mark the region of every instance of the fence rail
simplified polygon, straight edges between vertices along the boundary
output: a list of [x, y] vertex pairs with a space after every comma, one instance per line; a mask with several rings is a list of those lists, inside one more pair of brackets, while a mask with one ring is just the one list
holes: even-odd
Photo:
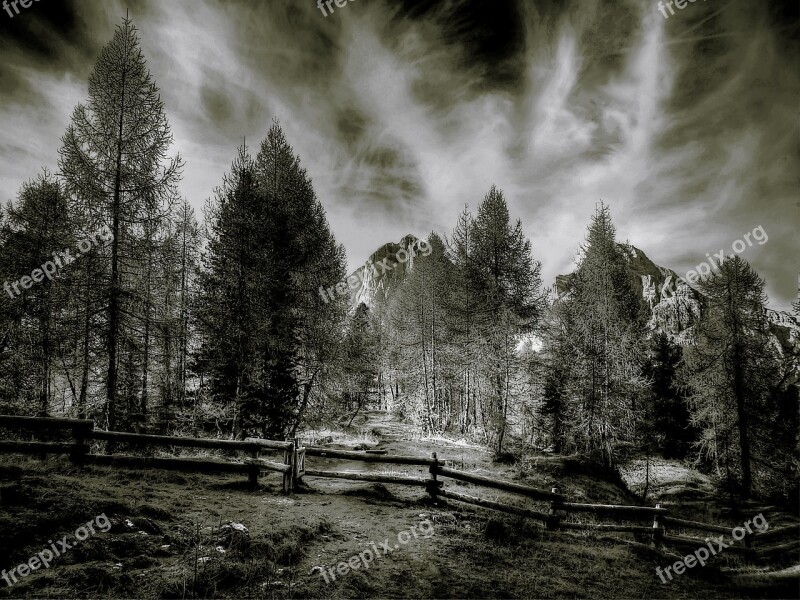
[[563, 498], [559, 494], [543, 490], [520, 484], [509, 482], [480, 475], [456, 470], [434, 464], [432, 468], [432, 473], [438, 475], [509, 492], [520, 494], [536, 499], [543, 500], [552, 500], [561, 501]]
[[[36, 455], [47, 454], [69, 454], [73, 463], [140, 469], [150, 468], [205, 473], [242, 473], [247, 474], [250, 485], [255, 488], [262, 470], [282, 473], [282, 486], [285, 493], [291, 492], [296, 486], [298, 478], [303, 473], [296, 463], [297, 456], [302, 456], [303, 449], [298, 449], [296, 440], [281, 441], [257, 439], [248, 439], [243, 441], [141, 434], [94, 429], [94, 422], [90, 420], [0, 415], [0, 429], [18, 429], [34, 431], [71, 430], [74, 443], [0, 440], [0, 452], [16, 453]], [[86, 440], [92, 440], [139, 446], [182, 447], [200, 449], [217, 449], [244, 452], [250, 455], [240, 462], [203, 458], [144, 457], [115, 454], [90, 454]], [[263, 459], [258, 454], [273, 451], [284, 452], [284, 463], [279, 463]]]
[[399, 464], [413, 466], [431, 466], [435, 464], [434, 459], [419, 457], [378, 454], [362, 451], [353, 451], [333, 450], [317, 447], [310, 446], [306, 448], [306, 455], [326, 458], [348, 460], [354, 460], [364, 462], [373, 462], [389, 464]]
[[[73, 443], [59, 442], [0, 440], [0, 452], [37, 455], [50, 454], [67, 454], [77, 464], [144, 469], [150, 468], [205, 473], [225, 473], [246, 474], [252, 487], [256, 487], [262, 471], [277, 472], [282, 475], [284, 493], [295, 490], [305, 476], [423, 487], [434, 499], [442, 498], [540, 521], [550, 529], [619, 532], [650, 536], [656, 546], [667, 544], [679, 548], [696, 548], [703, 543], [701, 539], [674, 534], [673, 529], [686, 529], [725, 534], [734, 529], [672, 516], [669, 509], [661, 507], [614, 505], [569, 502], [554, 488], [547, 490], [452, 468], [434, 454], [430, 457], [389, 455], [384, 451], [350, 451], [311, 446], [302, 448], [297, 439], [283, 441], [247, 438], [243, 441], [128, 433], [95, 429], [92, 420], [0, 415], [0, 429], [71, 432]], [[106, 441], [115, 444], [144, 445], [237, 451], [249, 455], [237, 462], [216, 459], [175, 457], [146, 457], [115, 454], [90, 454], [87, 440]], [[744, 545], [730, 545], [727, 549], [750, 560], [770, 557], [796, 551], [800, 546], [800, 523], [759, 533], [747, 532], [740, 541]], [[429, 477], [336, 470], [305, 469], [306, 456], [327, 459], [424, 467], [428, 467]], [[465, 494], [446, 488], [441, 478], [446, 478], [523, 496], [530, 500], [547, 503], [547, 510], [512, 505]], [[626, 521], [653, 519], [652, 526], [621, 523], [605, 524], [567, 522], [568, 514], [592, 513], [598, 516]], [[260, 452], [283, 452], [283, 462], [270, 461], [260, 457]], [[790, 536], [795, 539], [774, 546], [753, 548], [769, 541], [780, 540]]]
[[603, 514], [616, 515], [621, 517], [630, 516], [650, 516], [654, 514], [667, 514], [667, 509], [658, 507], [619, 505], [612, 505], [592, 504], [564, 502], [560, 504], [560, 508], [569, 512], [590, 512], [598, 514]]
[[404, 485], [426, 487], [431, 481], [427, 479], [407, 476], [377, 474], [348, 471], [336, 471], [314, 470], [306, 469], [305, 476], [315, 477], [347, 479], [358, 481], [363, 481]]
[[[91, 439], [119, 442], [136, 445], [153, 445], [187, 447], [202, 449], [240, 450], [247, 452], [257, 451], [264, 447], [254, 442], [230, 440], [169, 436], [131, 433], [99, 430], [94, 430], [87, 433], [87, 437]], [[290, 444], [284, 448], [289, 449]]]
[[53, 418], [47, 417], [36, 417], [9, 415], [0, 415], [0, 427], [7, 428], [18, 428], [29, 429], [38, 431], [45, 430], [72, 429], [93, 430], [95, 421], [83, 419]]
[[721, 526], [688, 520], [666, 516], [660, 520], [665, 524], [678, 526], [684, 528], [717, 533], [727, 533], [731, 531], [731, 528], [726, 528]]

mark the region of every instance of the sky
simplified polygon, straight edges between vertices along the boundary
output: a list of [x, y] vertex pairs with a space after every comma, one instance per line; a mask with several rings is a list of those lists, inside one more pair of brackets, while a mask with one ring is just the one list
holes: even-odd
[[276, 118], [312, 180], [337, 240], [346, 247], [350, 271], [361, 265], [379, 246], [407, 235], [450, 234], [466, 204], [474, 212], [493, 183], [504, 192], [512, 217], [521, 219], [546, 285], [571, 269], [598, 202], [609, 204], [619, 239], [640, 248], [653, 261], [682, 275], [722, 249], [729, 255], [736, 241], [760, 227], [767, 234], [740, 253], [765, 280], [771, 308], [786, 310], [797, 295], [800, 251], [800, 19], [797, 1], [680, 0], [684, 8], [648, 0], [474, 0], [353, 0], [324, 14], [313, 0], [36, 0], [27, 8], [0, 10], [0, 202], [14, 199], [22, 183], [45, 169], [58, 172], [58, 148], [74, 107], [87, 100], [87, 81], [99, 53], [127, 12], [139, 30], [144, 57], [161, 92], [174, 137], [173, 151], [186, 161], [181, 192], [199, 212], [222, 180], [243, 140], [255, 150]]

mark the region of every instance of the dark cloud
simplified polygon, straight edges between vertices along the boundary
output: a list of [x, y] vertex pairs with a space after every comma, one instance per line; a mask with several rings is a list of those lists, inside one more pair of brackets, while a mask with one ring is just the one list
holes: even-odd
[[128, 10], [139, 29], [146, 58], [162, 94], [175, 137], [175, 148], [187, 160], [182, 192], [199, 208], [221, 180], [243, 138], [254, 148], [277, 117], [312, 178], [353, 267], [378, 247], [410, 232], [450, 231], [465, 202], [475, 208], [493, 183], [503, 189], [513, 215], [521, 218], [548, 279], [569, 270], [596, 202], [609, 203], [621, 237], [642, 248], [654, 261], [683, 273], [761, 224], [770, 240], [742, 254], [766, 279], [773, 304], [785, 308], [795, 293], [800, 209], [796, 208], [798, 183], [797, 97], [800, 90], [800, 19], [797, 1], [698, 0], [664, 20], [656, 0], [462, 0], [353, 0], [324, 18], [313, 0], [132, 0], [41, 0], [12, 19], [0, 11], [0, 121], [0, 187], [6, 200], [43, 165], [55, 169], [60, 138], [75, 104], [85, 101], [87, 79], [98, 53]]

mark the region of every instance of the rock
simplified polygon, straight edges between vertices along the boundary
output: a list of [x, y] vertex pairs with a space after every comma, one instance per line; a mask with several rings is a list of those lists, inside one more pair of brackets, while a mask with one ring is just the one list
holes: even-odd
[[240, 523], [230, 522], [220, 526], [216, 532], [215, 545], [220, 547], [227, 548], [233, 547], [249, 543], [249, 533], [247, 527]]

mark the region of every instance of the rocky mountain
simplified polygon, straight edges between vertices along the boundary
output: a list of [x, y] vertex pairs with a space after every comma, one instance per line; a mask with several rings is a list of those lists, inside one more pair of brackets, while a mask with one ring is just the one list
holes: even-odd
[[[658, 265], [648, 258], [646, 254], [636, 247], [619, 244], [620, 248], [628, 261], [630, 274], [636, 290], [640, 294], [649, 310], [649, 328], [653, 331], [666, 333], [675, 343], [684, 344], [689, 342], [693, 328], [700, 318], [704, 303], [702, 294], [689, 285], [672, 270]], [[785, 353], [800, 352], [800, 321], [794, 316], [786, 312], [767, 309], [766, 313], [776, 347]], [[556, 290], [559, 295], [566, 291], [570, 275], [557, 276]]]
[[[629, 264], [630, 274], [636, 290], [642, 297], [649, 310], [649, 328], [654, 331], [664, 331], [675, 343], [686, 344], [690, 339], [694, 325], [698, 322], [703, 308], [703, 297], [698, 291], [689, 285], [672, 270], [655, 264], [643, 251], [635, 247], [619, 244]], [[398, 243], [387, 243], [370, 256], [368, 260], [351, 275], [357, 277], [360, 284], [350, 292], [351, 312], [362, 302], [371, 309], [384, 306], [395, 290], [400, 286], [420, 255], [430, 254], [430, 247], [412, 235], [407, 235]], [[785, 353], [800, 352], [800, 320], [789, 313], [766, 309], [775, 345]], [[561, 275], [556, 278], [556, 292], [560, 295], [566, 291], [570, 275]]]
[[644, 252], [632, 246], [620, 245], [628, 261], [635, 288], [641, 295], [650, 311], [649, 327], [654, 331], [662, 331], [679, 343], [685, 343], [693, 325], [699, 320], [702, 308], [702, 298], [699, 292], [690, 286], [672, 270], [658, 265], [649, 259]]
[[372, 254], [366, 262], [352, 273], [348, 280], [356, 277], [359, 283], [357, 287], [350, 289], [350, 312], [362, 303], [372, 310], [385, 305], [394, 290], [400, 286], [407, 275], [413, 268], [415, 260], [420, 254], [425, 255], [430, 254], [430, 248], [427, 243], [410, 234], [402, 238], [399, 243], [390, 242], [385, 244]]
[[[620, 244], [619, 246], [627, 260], [634, 288], [642, 297], [650, 313], [649, 325], [652, 330], [665, 332], [670, 338], [679, 343], [686, 342], [692, 327], [700, 318], [702, 303], [701, 294], [687, 284], [672, 270], [658, 265], [648, 258], [646, 254], [637, 248]], [[559, 275], [556, 281], [556, 292], [559, 296], [566, 292], [571, 275]]]

